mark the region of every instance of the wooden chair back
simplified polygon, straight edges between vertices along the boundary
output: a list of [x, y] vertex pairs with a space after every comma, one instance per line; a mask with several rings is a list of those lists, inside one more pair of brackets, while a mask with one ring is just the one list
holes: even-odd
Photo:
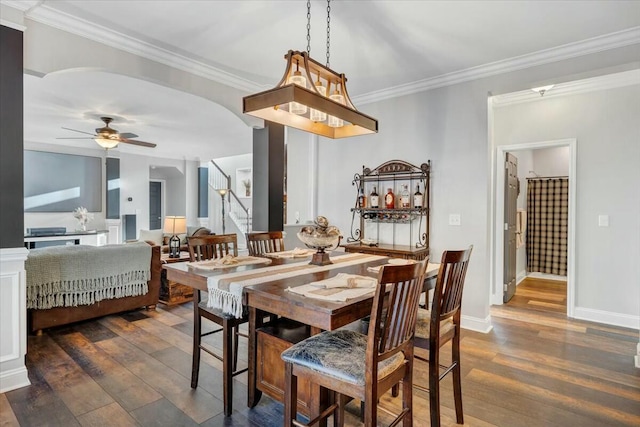
[[437, 278], [431, 309], [430, 330], [430, 338], [436, 339], [439, 338], [440, 325], [442, 321], [452, 318], [457, 328], [460, 324], [461, 304], [464, 284], [468, 265], [473, 246], [465, 250], [445, 251], [442, 256], [439, 272]]
[[[405, 351], [407, 346], [411, 343], [415, 329], [419, 300], [422, 292], [427, 263], [426, 259], [422, 261], [407, 265], [385, 265], [380, 271], [378, 278], [379, 283], [374, 299], [368, 333], [367, 362], [371, 364], [367, 370], [367, 375], [374, 371], [377, 363], [403, 351], [407, 357], [412, 357], [412, 347], [409, 355]], [[372, 383], [375, 378], [371, 378]]]
[[188, 246], [191, 262], [221, 258], [231, 253], [234, 256], [238, 256], [237, 238], [237, 234], [226, 234], [224, 235], [214, 235], [194, 236], [188, 238]]
[[253, 232], [247, 234], [247, 245], [250, 256], [259, 256], [265, 254], [265, 253], [280, 252], [285, 250], [284, 246], [283, 233], [282, 231], [271, 231], [269, 232]]

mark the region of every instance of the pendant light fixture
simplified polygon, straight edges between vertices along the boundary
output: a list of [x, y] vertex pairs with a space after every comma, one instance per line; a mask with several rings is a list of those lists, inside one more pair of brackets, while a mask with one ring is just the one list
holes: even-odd
[[284, 75], [274, 89], [243, 97], [243, 113], [330, 138], [340, 138], [377, 133], [379, 121], [358, 111], [350, 100], [347, 92], [345, 75], [333, 71], [329, 66], [330, 30], [330, 0], [327, 0], [327, 61], [325, 66], [310, 57], [310, 0], [307, 0], [307, 50], [302, 52], [289, 50], [285, 57], [287, 63]]

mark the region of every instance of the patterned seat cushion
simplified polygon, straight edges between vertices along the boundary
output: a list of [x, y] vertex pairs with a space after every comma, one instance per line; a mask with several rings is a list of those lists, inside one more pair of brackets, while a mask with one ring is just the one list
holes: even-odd
[[[432, 311], [420, 308], [418, 311], [418, 315], [417, 319], [416, 324], [415, 336], [421, 338], [425, 339], [429, 339], [430, 327], [431, 312]], [[440, 334], [441, 336], [454, 329], [454, 325], [452, 319], [450, 318], [441, 322], [440, 327]]]
[[[335, 331], [327, 331], [304, 340], [284, 351], [281, 356], [284, 361], [304, 366], [327, 375], [358, 385], [365, 385], [365, 357], [367, 342], [367, 336], [355, 331], [345, 330], [337, 330]], [[379, 363], [378, 378], [383, 378], [391, 373], [404, 362], [404, 357], [401, 352]]]

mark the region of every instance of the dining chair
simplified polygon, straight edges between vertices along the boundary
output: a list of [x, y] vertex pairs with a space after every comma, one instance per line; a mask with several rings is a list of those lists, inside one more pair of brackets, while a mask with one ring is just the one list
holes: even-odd
[[283, 233], [282, 231], [272, 231], [268, 232], [254, 232], [248, 233], [246, 237], [249, 256], [260, 256], [266, 253], [276, 252], [280, 252], [285, 250], [284, 246]]
[[[415, 388], [429, 392], [431, 427], [440, 427], [440, 394], [439, 383], [449, 372], [453, 372], [453, 386], [456, 420], [458, 424], [463, 424], [460, 354], [460, 335], [461, 303], [466, 273], [473, 246], [465, 250], [445, 251], [442, 256], [440, 267], [437, 278], [430, 310], [419, 308], [415, 336], [415, 347], [427, 350], [429, 355], [428, 359], [414, 353], [416, 359], [428, 362], [428, 374], [429, 388], [414, 383]], [[451, 365], [440, 365], [440, 348], [448, 342], [452, 342], [452, 350]]]
[[[239, 319], [224, 313], [220, 310], [207, 307], [207, 301], [201, 301], [201, 291], [196, 289], [194, 293], [194, 325], [191, 387], [197, 389], [200, 363], [200, 350], [207, 352], [222, 362], [223, 366], [223, 394], [224, 412], [227, 417], [232, 413], [233, 377], [247, 371], [247, 367], [237, 371], [238, 347], [238, 336], [247, 336], [239, 333], [238, 329], [239, 325], [248, 322], [248, 316], [244, 315]], [[195, 236], [188, 239], [189, 254], [191, 262], [220, 258], [230, 254], [238, 256], [237, 239], [236, 234], [220, 235]], [[206, 347], [202, 343], [202, 337], [222, 331], [223, 350], [221, 355]], [[206, 318], [222, 327], [202, 334], [202, 317]]]
[[[413, 339], [419, 301], [427, 263], [423, 261], [418, 263], [398, 266], [386, 265], [380, 270], [367, 334], [345, 329], [323, 332], [296, 344], [283, 352], [281, 356], [285, 363], [285, 427], [311, 425], [334, 414], [334, 425], [344, 426], [344, 406], [349, 397], [364, 401], [366, 427], [377, 426], [377, 408], [378, 398], [397, 383], [403, 381], [402, 410], [395, 419], [394, 424], [402, 420], [404, 427], [412, 426], [412, 387]], [[306, 424], [296, 421], [297, 407], [297, 382], [301, 377], [318, 385], [324, 390], [336, 391], [335, 402]]]

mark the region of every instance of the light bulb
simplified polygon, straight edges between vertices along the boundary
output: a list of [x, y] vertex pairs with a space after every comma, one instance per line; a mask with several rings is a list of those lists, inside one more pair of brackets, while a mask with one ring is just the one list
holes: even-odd
[[[290, 77], [288, 82], [289, 84], [293, 83], [299, 86], [306, 88], [306, 78], [302, 75], [300, 71], [295, 71]], [[307, 113], [307, 106], [303, 104], [295, 102], [289, 102], [289, 112], [295, 114], [302, 115]]]
[[[336, 128], [338, 127], [342, 127], [344, 125], [344, 121], [341, 119], [333, 116], [329, 116], [328, 119], [328, 123], [327, 121], [328, 126]], [[334, 101], [339, 103], [340, 104], [344, 105], [345, 101], [343, 95], [339, 92], [336, 90], [329, 98]]]
[[[317, 122], [322, 122], [326, 120], [327, 116], [327, 114], [321, 111], [313, 109], [310, 109], [310, 120]], [[322, 96], [326, 96], [326, 89], [319, 80], [314, 84], [316, 89]]]

